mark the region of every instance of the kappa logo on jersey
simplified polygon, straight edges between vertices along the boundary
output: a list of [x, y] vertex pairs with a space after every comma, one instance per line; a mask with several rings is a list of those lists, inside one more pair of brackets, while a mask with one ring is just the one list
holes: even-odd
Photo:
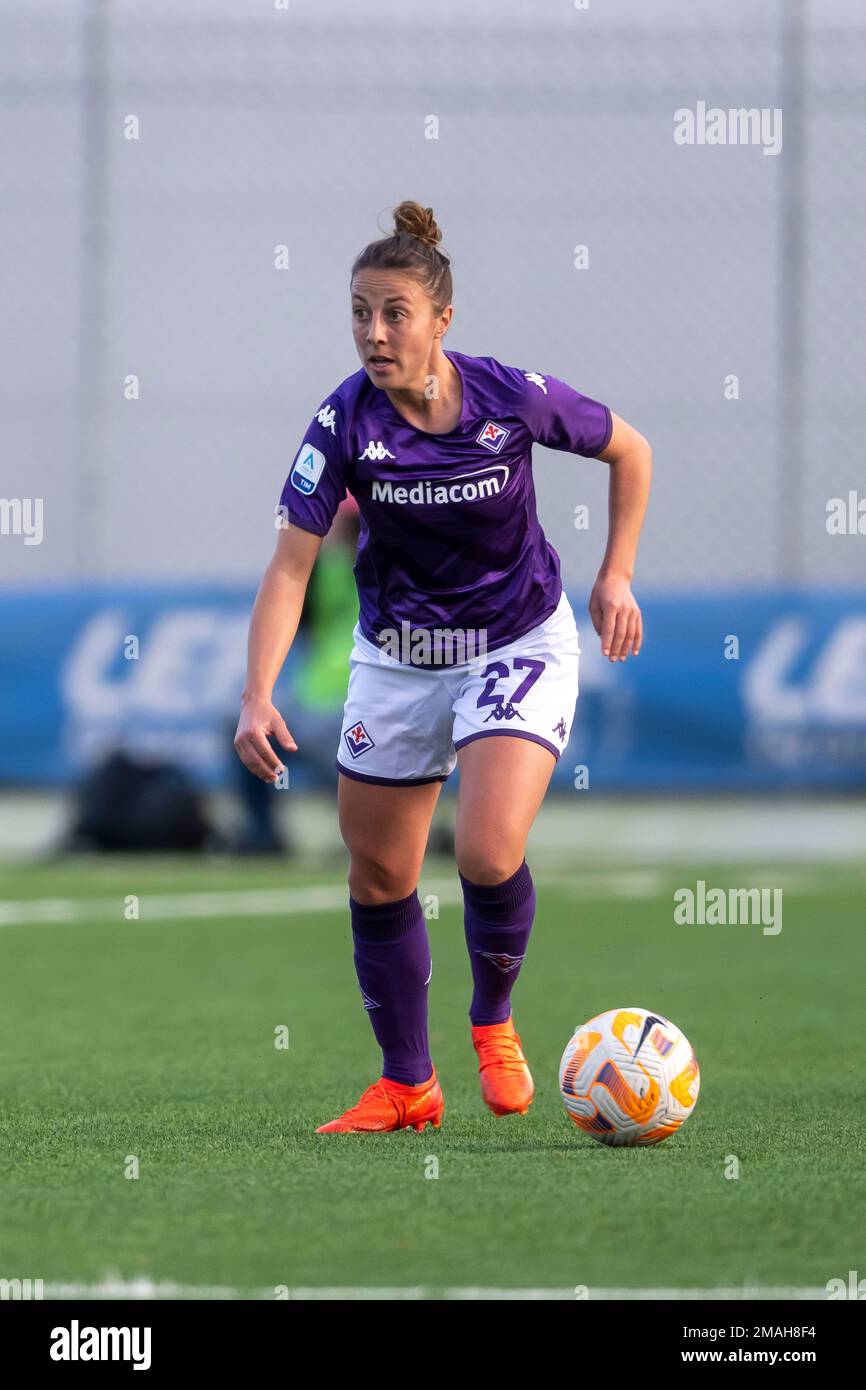
[[329, 430], [335, 437], [335, 411], [326, 403], [317, 413], [315, 417], [322, 427]]
[[396, 457], [392, 453], [385, 448], [381, 441], [376, 441], [370, 440], [363, 453], [359, 456], [359, 460], [363, 460], [367, 459], [381, 461], [387, 458], [393, 459]]
[[488, 420], [477, 438], [477, 442], [494, 452], [499, 453], [508, 436], [510, 431], [492, 421]]
[[325, 456], [317, 449], [309, 445], [304, 445], [299, 452], [290, 476], [291, 483], [297, 490], [305, 495], [311, 495], [315, 490], [326, 464]]
[[367, 732], [362, 722], [358, 721], [348, 730], [344, 732], [344, 737], [352, 757], [356, 758], [376, 745]]
[[482, 956], [487, 959], [502, 973], [509, 973], [515, 970], [524, 959], [524, 955], [513, 955], [503, 952], [478, 951]]
[[547, 393], [546, 379], [540, 374], [533, 372], [525, 372], [524, 375], [527, 380], [540, 388], [546, 396]]

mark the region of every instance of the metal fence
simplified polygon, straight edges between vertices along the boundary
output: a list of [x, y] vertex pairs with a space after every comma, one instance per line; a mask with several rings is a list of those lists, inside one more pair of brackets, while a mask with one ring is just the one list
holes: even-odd
[[[348, 269], [357, 250], [387, 227], [387, 209], [406, 196], [433, 206], [454, 260], [455, 314], [447, 345], [562, 377], [636, 424], [654, 443], [657, 482], [640, 558], [640, 584], [685, 589], [753, 585], [866, 583], [866, 537], [829, 535], [825, 504], [862, 484], [864, 278], [866, 13], [858, 0], [758, 4], [549, 2], [401, 4], [398, 0], [116, 4], [73, 1], [34, 8], [0, 5], [0, 87], [4, 252], [0, 264], [3, 496], [44, 498], [44, 543], [0, 546], [0, 582], [22, 584], [254, 577], [271, 551], [273, 506], [307, 421], [331, 388], [357, 368], [348, 315]], [[588, 583], [604, 547], [605, 466], [537, 449], [539, 511], [572, 586]], [[783, 110], [783, 150], [768, 156], [759, 144], [681, 145], [674, 140], [675, 111], [708, 107]], [[590, 531], [572, 526], [577, 503], [590, 505]], [[289, 269], [274, 268], [277, 245], [289, 247]], [[587, 247], [588, 266], [575, 268], [577, 246]]]

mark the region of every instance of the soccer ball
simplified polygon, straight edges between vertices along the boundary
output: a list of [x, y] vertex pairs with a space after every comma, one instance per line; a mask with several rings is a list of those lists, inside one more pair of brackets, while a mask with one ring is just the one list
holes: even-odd
[[560, 1065], [560, 1092], [567, 1111], [574, 1124], [598, 1141], [611, 1146], [653, 1145], [674, 1134], [692, 1111], [699, 1095], [700, 1073], [695, 1053], [685, 1036], [667, 1018], [640, 1008], [620, 1008], [604, 1012], [577, 1029], [566, 1047]]

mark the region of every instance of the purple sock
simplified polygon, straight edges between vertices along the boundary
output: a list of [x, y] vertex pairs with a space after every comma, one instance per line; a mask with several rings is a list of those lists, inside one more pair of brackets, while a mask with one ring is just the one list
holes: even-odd
[[384, 904], [360, 904], [350, 895], [355, 966], [365, 1007], [368, 1011], [375, 1036], [383, 1052], [383, 1075], [402, 1084], [415, 1085], [427, 1081], [433, 1070], [427, 1035], [427, 996], [432, 967], [426, 923], [416, 891], [404, 899]]
[[460, 875], [465, 907], [465, 935], [473, 973], [474, 991], [469, 1013], [473, 1025], [486, 1025], [506, 1021], [511, 1011], [510, 994], [525, 955], [535, 912], [536, 894], [526, 860], [508, 880], [494, 885], [476, 885]]

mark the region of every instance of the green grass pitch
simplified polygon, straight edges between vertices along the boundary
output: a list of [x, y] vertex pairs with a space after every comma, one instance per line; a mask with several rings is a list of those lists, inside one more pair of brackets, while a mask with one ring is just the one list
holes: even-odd
[[[695, 870], [669, 870], [646, 897], [582, 889], [581, 874], [537, 875], [539, 907], [527, 961], [515, 991], [513, 1012], [536, 1080], [536, 1100], [527, 1115], [496, 1119], [482, 1106], [468, 1028], [469, 972], [458, 905], [447, 902], [429, 925], [432, 940], [431, 1043], [447, 1106], [439, 1133], [317, 1137], [314, 1127], [347, 1107], [378, 1074], [376, 1050], [354, 977], [346, 911], [149, 920], [148, 895], [293, 887], [314, 883], [345, 887], [342, 874], [304, 874], [281, 865], [120, 861], [0, 870], [0, 898], [108, 902], [109, 918], [0, 926], [0, 1125], [2, 1129], [2, 1276], [87, 1284], [115, 1276], [253, 1291], [281, 1286], [558, 1288], [808, 1286], [866, 1269], [862, 1042], [866, 882], [854, 872], [802, 869], [800, 886], [784, 892], [784, 929], [772, 938], [755, 926], [675, 926], [673, 888], [695, 884]], [[605, 1008], [634, 1004], [659, 1010], [687, 1032], [702, 1067], [702, 1091], [693, 1116], [672, 1139], [646, 1150], [608, 1150], [575, 1130], [564, 1113], [556, 1088], [559, 1056], [574, 1027]], [[718, 886], [784, 883], [785, 877], [728, 866], [699, 875]], [[141, 894], [141, 920], [124, 920], [123, 898]], [[424, 878], [456, 877], [454, 866], [438, 860]], [[289, 1028], [288, 1049], [273, 1046], [279, 1025]], [[724, 1177], [730, 1154], [740, 1161], [739, 1179]], [[139, 1159], [138, 1179], [123, 1176], [129, 1155]]]

